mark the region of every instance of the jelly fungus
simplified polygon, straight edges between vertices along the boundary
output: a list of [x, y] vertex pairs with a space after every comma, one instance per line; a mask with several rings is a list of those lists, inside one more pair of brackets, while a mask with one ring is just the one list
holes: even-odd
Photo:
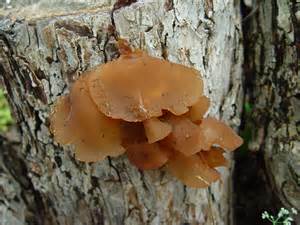
[[190, 187], [200, 188], [204, 188], [209, 186], [213, 182], [217, 181], [220, 177], [219, 172], [209, 166], [208, 164], [202, 156], [197, 154], [189, 156], [186, 156], [178, 152], [172, 156], [167, 165], [167, 169], [172, 175], [176, 177], [185, 184]]
[[216, 167], [228, 166], [228, 164], [229, 164], [227, 160], [223, 155], [224, 152], [226, 152], [222, 149], [217, 147], [213, 147], [208, 151], [202, 151], [197, 154], [199, 154], [204, 158], [208, 165], [209, 166], [213, 168]]
[[203, 117], [208, 110], [209, 109], [210, 101], [206, 96], [201, 96], [197, 102], [192, 106], [191, 107], [189, 111], [189, 116], [192, 122], [199, 123], [203, 118]]
[[146, 170], [149, 169], [156, 169], [164, 165], [168, 160], [171, 153], [168, 148], [161, 146], [157, 143], [150, 144], [146, 143], [143, 143], [139, 144], [135, 144], [128, 147], [126, 153], [128, 158], [131, 163], [140, 169]]
[[157, 118], [153, 117], [155, 118], [153, 118], [146, 120], [143, 122], [145, 130], [146, 135], [149, 143], [153, 143], [163, 139], [170, 134], [172, 130], [172, 126], [169, 124], [161, 121]]
[[224, 123], [214, 118], [209, 117], [204, 119], [203, 119], [200, 125], [204, 138], [203, 140], [207, 146], [202, 149], [207, 150], [209, 150], [212, 145], [214, 144], [218, 145], [224, 149], [231, 151], [232, 151], [239, 147], [243, 142], [242, 138], [239, 137], [234, 131], [234, 130], [229, 127]]
[[203, 188], [220, 179], [220, 173], [214, 168], [229, 165], [223, 154], [224, 150], [233, 151], [242, 144], [242, 139], [229, 127], [222, 122], [210, 117], [204, 118], [210, 104], [209, 99], [203, 95], [203, 83], [199, 72], [194, 69], [150, 56], [144, 51], [131, 48], [126, 41], [121, 39], [118, 43], [120, 55], [118, 59], [96, 67], [82, 74], [79, 79], [74, 82], [68, 95], [60, 97], [54, 105], [50, 118], [50, 129], [56, 142], [64, 145], [71, 144], [75, 146], [75, 159], [86, 162], [94, 162], [103, 160], [108, 156], [115, 157], [125, 153], [132, 164], [141, 170], [157, 169], [166, 165], [167, 170], [186, 185], [190, 187]]
[[203, 141], [204, 139], [202, 131], [197, 124], [194, 124], [189, 118], [181, 116], [175, 117], [177, 116], [170, 116], [166, 121], [172, 125], [172, 131], [170, 135], [165, 138], [162, 142], [173, 149], [180, 152], [185, 155], [188, 156], [195, 154], [200, 151], [206, 146], [204, 142]]
[[75, 135], [73, 131], [72, 126], [70, 122], [71, 109], [71, 105], [69, 96], [62, 96], [56, 103], [51, 113], [50, 118], [51, 123], [50, 126], [50, 131], [53, 133], [55, 141], [56, 141], [62, 144], [69, 144], [73, 142], [75, 138]]
[[194, 69], [149, 56], [144, 51], [142, 53], [124, 57], [121, 55], [119, 59], [109, 62], [98, 68], [98, 72], [88, 78], [88, 84], [91, 96], [98, 109], [107, 116], [116, 119], [120, 119], [131, 122], [143, 121], [155, 117], [163, 116], [163, 110], [167, 110], [175, 115], [181, 115], [187, 112], [190, 106], [194, 105], [202, 94], [203, 85], [198, 72]]

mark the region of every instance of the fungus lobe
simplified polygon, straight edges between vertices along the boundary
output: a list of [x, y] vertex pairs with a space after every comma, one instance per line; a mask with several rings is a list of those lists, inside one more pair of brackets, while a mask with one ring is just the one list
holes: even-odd
[[152, 57], [143, 52], [138, 52], [131, 55], [122, 56], [116, 60], [105, 64], [101, 66], [90, 76], [88, 80], [91, 97], [101, 112], [107, 116], [116, 119], [120, 119], [131, 122], [143, 121], [154, 117], [158, 117], [163, 114], [162, 110], [167, 110], [176, 115], [180, 115], [185, 113], [189, 110], [188, 107], [194, 105], [202, 94], [203, 90], [203, 85], [199, 73], [194, 69], [160, 59]]
[[205, 114], [208, 110], [209, 109], [210, 101], [206, 96], [201, 96], [195, 104], [191, 106], [190, 110], [189, 111], [189, 116], [191, 120], [192, 121], [197, 123], [201, 121], [203, 118]]
[[172, 130], [172, 126], [169, 124], [165, 122], [160, 121], [159, 119], [154, 117], [155, 118], [153, 118], [146, 120], [143, 122], [145, 130], [146, 135], [149, 143], [153, 143], [163, 139], [170, 134]]
[[220, 177], [219, 172], [212, 168], [208, 166], [207, 162], [203, 158], [201, 155], [196, 155], [186, 156], [178, 152], [176, 152], [169, 161], [167, 165], [167, 169], [172, 175], [176, 177], [189, 187], [202, 188], [208, 187], [211, 183], [217, 181]]
[[217, 147], [213, 147], [208, 151], [202, 151], [197, 154], [200, 154], [211, 168], [224, 166], [228, 166], [228, 162], [226, 158], [223, 155], [224, 152], [226, 152], [222, 149]]
[[203, 148], [208, 151], [210, 147], [214, 144], [216, 144], [223, 148], [227, 150], [232, 151], [239, 147], [243, 142], [242, 138], [237, 135], [232, 128], [231, 128], [224, 123], [214, 118], [210, 117], [203, 119], [200, 125], [204, 138], [205, 144], [206, 142], [206, 147]]
[[150, 144], [146, 143], [140, 143], [142, 144], [138, 144], [130, 145], [127, 149], [126, 153], [130, 162], [140, 169], [146, 170], [151, 169], [156, 169], [162, 166], [167, 162], [169, 158], [171, 153], [170, 150], [162, 146], [157, 143]]
[[198, 125], [193, 123], [188, 117], [183, 116], [177, 117], [172, 115], [167, 118], [166, 117], [166, 121], [172, 125], [172, 131], [170, 135], [165, 138], [162, 142], [173, 149], [182, 153], [187, 156], [193, 155], [194, 154], [202, 150], [205, 146], [203, 141], [204, 139], [202, 132]]
[[53, 134], [54, 136], [54, 140], [62, 144], [68, 144], [72, 143], [75, 139], [75, 135], [73, 131], [71, 122], [70, 118], [71, 112], [71, 108], [70, 97], [68, 96], [62, 96], [56, 103], [51, 113], [50, 118], [50, 130]]

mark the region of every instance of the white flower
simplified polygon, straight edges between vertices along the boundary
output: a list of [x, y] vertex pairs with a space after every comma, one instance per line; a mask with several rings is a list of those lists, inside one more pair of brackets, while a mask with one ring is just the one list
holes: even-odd
[[[290, 211], [282, 207], [279, 211], [277, 215], [277, 217], [275, 217], [267, 212], [268, 211], [264, 211], [262, 214], [262, 219], [268, 219], [273, 225], [277, 225], [281, 224], [286, 225], [292, 225], [291, 221], [295, 221], [294, 220], [290, 215]], [[291, 208], [291, 213], [295, 214], [295, 215], [297, 214], [297, 210], [293, 208]]]
[[291, 208], [291, 212], [296, 215], [298, 214], [297, 210], [295, 208]]
[[262, 214], [262, 219], [270, 218], [269, 217], [269, 215], [267, 211], [264, 211]]

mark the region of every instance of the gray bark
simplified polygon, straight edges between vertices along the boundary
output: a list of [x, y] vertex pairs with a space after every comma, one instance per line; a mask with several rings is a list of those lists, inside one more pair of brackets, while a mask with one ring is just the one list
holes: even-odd
[[[253, 115], [255, 131], [254, 139], [250, 145], [252, 151], [262, 151], [264, 157], [269, 184], [275, 195], [280, 201], [280, 205], [289, 209], [293, 207], [300, 210], [300, 117], [300, 74], [299, 65], [300, 52], [299, 48], [300, 34], [300, 19], [299, 15], [300, 9], [300, 3], [297, 1], [283, 0], [273, 0], [271, 1], [259, 1], [257, 5], [252, 7], [256, 11], [248, 22], [247, 31], [245, 34], [247, 46], [245, 46], [246, 52], [245, 62], [247, 62], [246, 66], [247, 84], [252, 84], [252, 88], [249, 92], [248, 96], [254, 107], [254, 113]], [[300, 223], [299, 215], [296, 224]]]
[[125, 156], [91, 164], [81, 163], [75, 160], [69, 148], [63, 149], [54, 142], [48, 129], [50, 105], [62, 94], [67, 93], [71, 84], [84, 70], [116, 57], [114, 30], [134, 46], [144, 49], [151, 55], [194, 67], [202, 73], [206, 86], [205, 91], [212, 101], [212, 106], [209, 113], [226, 121], [232, 126], [238, 126], [240, 122], [240, 115], [243, 92], [241, 85], [241, 66], [243, 58], [241, 40], [239, 5], [234, 0], [220, 1], [203, 0], [175, 1], [150, 0], [137, 2], [113, 11], [113, 1], [84, 1], [76, 0], [60, 1], [12, 1], [12, 9], [1, 10], [2, 18], [0, 25], [0, 75], [8, 94], [9, 101], [19, 126], [22, 146], [18, 151], [1, 151], [2, 155], [9, 155], [1, 158], [2, 169], [0, 179], [0, 186], [3, 190], [0, 197], [0, 216], [2, 224], [89, 224], [199, 224], [231, 224], [231, 167], [221, 169], [222, 180], [214, 184], [208, 189], [192, 189], [184, 186], [162, 170], [142, 172], [130, 165]]

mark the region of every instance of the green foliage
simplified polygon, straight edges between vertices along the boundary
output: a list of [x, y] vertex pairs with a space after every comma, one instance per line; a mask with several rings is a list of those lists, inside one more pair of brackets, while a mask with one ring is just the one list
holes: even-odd
[[253, 108], [251, 104], [247, 102], [244, 104], [244, 109], [246, 113], [246, 114], [250, 114], [251, 113]]
[[9, 125], [11, 125], [13, 122], [10, 111], [7, 101], [4, 94], [3, 90], [0, 89], [0, 132], [3, 132], [7, 130]]
[[291, 210], [291, 214], [288, 209], [282, 208], [281, 208], [277, 215], [277, 216], [270, 215], [267, 211], [264, 211], [262, 214], [262, 218], [263, 220], [267, 220], [271, 222], [272, 224], [273, 225], [277, 225], [281, 224], [286, 225], [291, 225], [292, 223], [290, 222], [294, 221], [291, 215], [292, 214], [296, 215], [297, 213], [297, 212], [293, 207]]

